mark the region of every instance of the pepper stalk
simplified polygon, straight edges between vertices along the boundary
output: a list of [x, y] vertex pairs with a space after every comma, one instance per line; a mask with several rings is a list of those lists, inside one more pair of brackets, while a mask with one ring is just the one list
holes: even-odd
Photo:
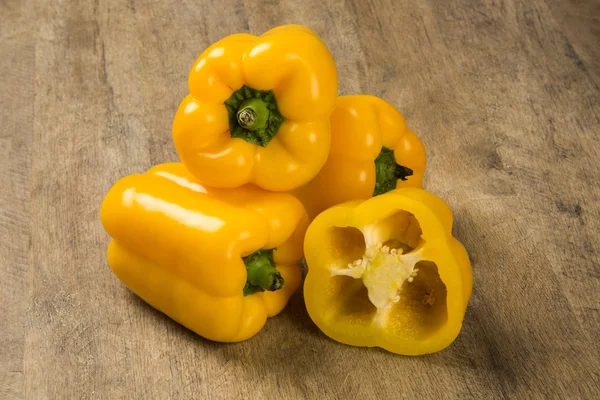
[[375, 196], [385, 193], [396, 188], [397, 180], [399, 179], [403, 181], [407, 180], [407, 177], [413, 175], [413, 170], [409, 168], [396, 163], [393, 150], [383, 147], [375, 161], [376, 169], [376, 182], [373, 194]]
[[244, 296], [253, 294], [257, 292], [270, 291], [275, 291], [284, 287], [284, 280], [279, 271], [277, 271], [273, 258], [273, 249], [265, 250], [260, 249], [243, 259], [247, 272], [247, 281], [243, 290]]
[[266, 91], [257, 90], [244, 85], [230, 96], [224, 103], [228, 112], [230, 132], [232, 137], [240, 138], [250, 143], [264, 147], [266, 147], [276, 134], [285, 119], [278, 110], [277, 103], [273, 91], [270, 90]]

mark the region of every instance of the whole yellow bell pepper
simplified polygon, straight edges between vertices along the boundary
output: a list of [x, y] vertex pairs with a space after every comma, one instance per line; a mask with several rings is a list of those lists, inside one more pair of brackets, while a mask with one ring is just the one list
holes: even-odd
[[375, 96], [363, 95], [339, 96], [331, 118], [331, 148], [328, 160], [317, 176], [307, 184], [293, 192], [303, 203], [311, 219], [324, 210], [336, 204], [351, 200], [368, 198], [401, 187], [421, 187], [426, 165], [426, 152], [423, 144], [416, 134], [407, 129], [405, 120], [400, 112], [387, 102]]
[[443, 200], [419, 188], [402, 188], [362, 201], [352, 201], [328, 209], [315, 218], [307, 230], [305, 241], [305, 254], [308, 270], [304, 285], [305, 302], [310, 317], [325, 334], [337, 341], [356, 346], [376, 346], [398, 354], [419, 355], [438, 351], [449, 345], [459, 335], [472, 287], [472, 273], [468, 256], [464, 248], [452, 235], [452, 212]]
[[308, 221], [301, 203], [289, 194], [267, 192], [259, 188], [248, 185], [233, 189], [214, 189], [201, 184], [179, 163], [158, 165], [144, 174], [132, 175], [119, 180], [109, 191], [101, 207], [101, 220], [106, 230], [113, 238], [108, 249], [108, 262], [115, 275], [135, 293], [148, 303], [191, 330], [208, 339], [224, 342], [236, 342], [250, 338], [262, 328], [267, 318], [279, 314], [301, 282], [301, 270], [297, 263], [302, 257], [302, 242]]
[[230, 188], [250, 183], [271, 191], [284, 191], [293, 189], [306, 183], [316, 175], [326, 161], [330, 145], [330, 125], [329, 118], [334, 107], [337, 94], [337, 74], [333, 58], [324, 43], [308, 28], [297, 25], [285, 25], [271, 30], [258, 37], [248, 34], [235, 34], [216, 42], [203, 52], [194, 65], [189, 76], [189, 94], [180, 105], [173, 123], [173, 136], [176, 148], [187, 169], [202, 182], [213, 187]]

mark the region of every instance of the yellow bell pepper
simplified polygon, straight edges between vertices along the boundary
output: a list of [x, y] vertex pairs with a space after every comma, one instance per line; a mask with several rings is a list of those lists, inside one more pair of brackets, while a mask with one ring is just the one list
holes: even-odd
[[123, 283], [149, 304], [191, 330], [208, 339], [224, 342], [236, 342], [250, 338], [262, 328], [267, 318], [279, 314], [301, 282], [301, 270], [298, 263], [302, 256], [302, 242], [308, 221], [301, 203], [289, 194], [267, 192], [254, 186], [248, 185], [233, 189], [214, 189], [201, 184], [179, 163], [158, 165], [144, 174], [132, 175], [119, 180], [110, 190], [101, 206], [101, 220], [106, 230], [112, 237], [108, 250], [108, 261], [112, 270]]
[[308, 270], [304, 285], [305, 302], [310, 317], [323, 332], [334, 340], [354, 346], [376, 346], [398, 354], [419, 355], [439, 351], [451, 344], [460, 331], [472, 288], [472, 273], [468, 256], [464, 248], [451, 234], [453, 215], [443, 200], [419, 188], [402, 188], [362, 201], [351, 201], [328, 209], [315, 218], [307, 230], [305, 241], [305, 254]]
[[188, 84], [190, 93], [181, 104], [173, 122], [173, 138], [180, 157], [188, 170], [202, 182], [213, 187], [230, 188], [250, 183], [271, 191], [287, 191], [303, 185], [315, 176], [326, 161], [330, 145], [330, 125], [329, 118], [334, 107], [337, 94], [337, 74], [333, 58], [324, 43], [310, 29], [297, 25], [285, 25], [271, 30], [258, 37], [248, 34], [235, 34], [216, 42], [203, 52], [191, 70]]
[[393, 189], [403, 187], [421, 187], [426, 165], [426, 152], [423, 144], [416, 134], [407, 129], [405, 120], [400, 112], [387, 102], [375, 96], [363, 95], [339, 96], [331, 120], [331, 148], [328, 160], [317, 176], [307, 184], [293, 192], [303, 203], [311, 219], [324, 210], [336, 204], [355, 199], [366, 199]]

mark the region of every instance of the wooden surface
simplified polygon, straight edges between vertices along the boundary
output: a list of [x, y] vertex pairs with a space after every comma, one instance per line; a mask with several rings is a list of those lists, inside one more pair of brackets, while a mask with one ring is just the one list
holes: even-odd
[[[600, 138], [600, 6], [597, 0], [553, 0], [399, 1], [387, 0], [219, 1], [58, 1], [2, 0], [0, 10], [0, 399], [172, 399], [295, 398], [303, 399], [490, 398], [598, 398], [600, 381]], [[100, 224], [98, 210], [106, 191], [121, 176], [144, 171], [152, 165], [177, 159], [170, 133], [172, 118], [185, 93], [188, 69], [206, 46], [226, 35], [244, 30], [258, 34], [289, 21], [307, 24], [322, 36], [337, 60], [341, 94], [366, 93], [378, 95], [396, 105], [425, 143], [430, 157], [425, 187], [448, 201], [455, 213], [455, 234], [465, 245], [473, 260], [474, 290], [461, 335], [453, 345], [441, 353], [418, 358], [398, 357], [377, 349], [350, 348], [325, 338], [309, 320], [300, 292], [281, 315], [269, 321], [260, 335], [245, 343], [231, 345], [213, 344], [185, 330], [132, 295], [111, 273], [104, 258], [108, 238]]]

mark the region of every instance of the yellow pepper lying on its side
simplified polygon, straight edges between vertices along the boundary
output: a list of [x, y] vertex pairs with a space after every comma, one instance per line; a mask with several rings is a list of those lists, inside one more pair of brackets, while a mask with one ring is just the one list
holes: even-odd
[[212, 340], [226, 342], [242, 341], [255, 335], [265, 323], [266, 319], [279, 313], [301, 282], [301, 270], [297, 263], [302, 257], [302, 243], [308, 220], [301, 203], [287, 193], [273, 193], [248, 185], [234, 189], [216, 189], [201, 185], [180, 163], [158, 165], [144, 174], [125, 177], [116, 183], [108, 193], [101, 207], [101, 221], [113, 239], [108, 247], [108, 261], [113, 271], [125, 285], [151, 305], [198, 334]]
[[325, 44], [310, 29], [297, 25], [285, 25], [271, 30], [258, 37], [248, 34], [237, 34], [226, 37], [209, 47], [198, 59], [191, 70], [188, 84], [190, 93], [181, 104], [173, 122], [173, 138], [180, 157], [187, 169], [203, 183], [214, 187], [231, 188], [250, 183], [272, 191], [287, 191], [303, 185], [315, 176], [326, 161], [330, 145], [330, 116], [335, 104], [337, 93], [337, 74], [334, 61]]
[[407, 129], [405, 121], [401, 113], [390, 104], [378, 97], [366, 95], [339, 96], [331, 120], [331, 148], [329, 157], [325, 165], [316, 177], [307, 184], [293, 192], [303, 203], [311, 219], [324, 210], [336, 204], [355, 199], [365, 199], [401, 187], [421, 187], [426, 164], [426, 153], [423, 144], [415, 133]]
[[449, 345], [459, 333], [472, 289], [472, 274], [468, 256], [464, 248], [452, 235], [452, 212], [443, 200], [419, 188], [401, 188], [364, 201], [354, 201], [332, 207], [316, 217], [307, 230], [305, 241], [305, 255], [308, 266], [304, 287], [305, 302], [310, 317], [325, 334], [340, 342], [357, 346], [377, 346], [398, 354], [419, 355], [438, 351]]

